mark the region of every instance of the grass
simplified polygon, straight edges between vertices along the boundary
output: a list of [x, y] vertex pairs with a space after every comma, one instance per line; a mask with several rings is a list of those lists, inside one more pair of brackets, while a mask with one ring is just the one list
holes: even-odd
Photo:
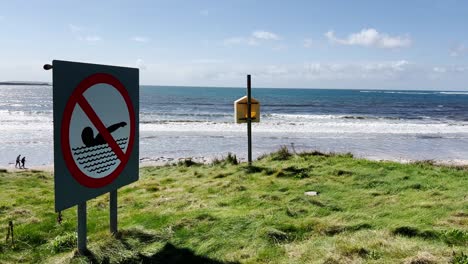
[[[234, 155], [209, 165], [201, 165], [187, 160], [171, 166], [141, 168], [139, 181], [119, 190], [119, 233], [116, 238], [108, 234], [108, 195], [101, 196], [88, 202], [88, 243], [90, 252], [86, 257], [75, 254], [76, 240], [76, 208], [62, 212], [63, 221], [59, 224], [53, 208], [53, 176], [49, 173], [36, 171], [0, 172], [0, 259], [0, 263], [206, 263], [467, 263], [468, 229], [468, 169], [438, 166], [428, 162], [405, 164], [390, 162], [377, 162], [354, 158], [348, 154], [326, 154], [318, 152], [292, 154], [285, 148], [254, 162], [252, 168], [239, 163]], [[4, 241], [9, 220], [14, 222], [15, 244]], [[305, 196], [305, 191], [317, 191], [319, 196]]]
[[224, 157], [220, 159], [218, 158], [214, 158], [212, 162], [213, 165], [220, 165], [224, 164], [237, 165], [239, 164], [239, 162], [235, 154], [230, 153], [229, 152], [225, 158]]

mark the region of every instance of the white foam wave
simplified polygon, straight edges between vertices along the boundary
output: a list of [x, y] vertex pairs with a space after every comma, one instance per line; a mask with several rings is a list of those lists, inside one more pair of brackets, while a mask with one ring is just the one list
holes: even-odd
[[[286, 133], [290, 134], [299, 133], [322, 133], [337, 135], [350, 134], [354, 133], [361, 134], [436, 134], [447, 135], [457, 133], [468, 133], [468, 122], [441, 121], [437, 121], [429, 119], [413, 120], [405, 120], [367, 116], [329, 115], [273, 114], [269, 114], [262, 117], [261, 123], [254, 123], [253, 125], [256, 132], [280, 133]], [[140, 122], [140, 130], [153, 132], [162, 131], [187, 132], [217, 132], [221, 133], [226, 132], [245, 132], [245, 125], [237, 124], [227, 120], [216, 121], [178, 120], [169, 120], [162, 122]], [[0, 131], [27, 131], [44, 130], [51, 131], [53, 127], [52, 114], [47, 112], [41, 112], [33, 113], [18, 111], [6, 111], [0, 111]]]
[[[273, 122], [253, 123], [253, 129], [255, 132], [276, 133], [286, 133], [290, 134], [301, 133], [335, 134], [333, 135], [348, 134], [439, 134], [444, 135], [458, 133], [468, 133], [468, 124], [456, 124], [432, 123], [386, 122], [333, 122], [328, 122]], [[192, 132], [196, 133], [201, 132], [245, 132], [245, 125], [241, 124], [206, 122], [198, 123], [178, 123], [156, 124], [140, 124], [140, 131], [147, 132], [163, 131], [168, 132], [172, 131], [177, 132]]]
[[[400, 120], [396, 117], [382, 117], [366, 115], [328, 115], [324, 114], [322, 115], [300, 114], [267, 114], [262, 116], [263, 120], [281, 121], [296, 121], [309, 122], [307, 121], [334, 120], [339, 119], [343, 122], [357, 122], [354, 120], [360, 120], [360, 122], [365, 122], [365, 120]], [[426, 118], [425, 116], [420, 118]]]
[[33, 111], [29, 112], [22, 111], [18, 111], [0, 110], [0, 130], [5, 131], [30, 130], [52, 130], [53, 123], [52, 118], [52, 112]]
[[440, 92], [440, 94], [455, 95], [468, 95], [468, 92]]
[[434, 94], [434, 92], [426, 92], [408, 91], [375, 91], [363, 90], [365, 91], [360, 91], [358, 92], [365, 93], [377, 93], [394, 94], [413, 94], [423, 95], [430, 94]]
[[340, 119], [346, 117], [346, 115], [321, 115], [301, 114], [266, 114], [261, 116], [264, 118], [275, 120], [323, 120], [336, 119]]

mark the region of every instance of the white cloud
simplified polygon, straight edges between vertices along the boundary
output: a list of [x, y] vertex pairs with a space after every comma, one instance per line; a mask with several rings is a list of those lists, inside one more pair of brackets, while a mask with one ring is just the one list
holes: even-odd
[[[152, 72], [146, 74], [151, 78], [161, 78], [152, 82], [156, 84], [193, 85], [238, 86], [243, 83], [246, 73], [256, 77], [256, 84], [268, 87], [333, 87], [349, 88], [353, 85], [363, 88], [370, 83], [384, 83], [385, 85], [397, 83], [410, 77], [420, 71], [416, 65], [405, 60], [374, 62], [333, 63], [311, 62], [300, 64], [254, 64], [250, 63], [240, 64], [224, 61], [197, 60], [177, 63], [157, 64], [150, 65]], [[142, 77], [145, 83], [151, 83], [146, 80], [146, 75]]]
[[447, 72], [447, 69], [444, 67], [433, 67], [433, 71], [437, 73], [443, 73]]
[[356, 45], [368, 47], [389, 48], [387, 49], [401, 48], [410, 46], [412, 42], [408, 35], [402, 36], [390, 36], [384, 33], [379, 33], [376, 29], [371, 28], [367, 29], [363, 29], [359, 32], [350, 34], [347, 38], [343, 39], [336, 37], [334, 31], [329, 31], [324, 34], [330, 42], [339, 44], [344, 45]]
[[238, 37], [230, 37], [232, 38], [228, 38], [223, 41], [224, 45], [228, 46], [240, 44], [246, 44], [248, 40], [246, 38]]
[[304, 46], [306, 48], [311, 48], [313, 45], [313, 40], [309, 38], [308, 38], [304, 39], [303, 47]]
[[463, 73], [468, 72], [468, 66], [456, 66], [453, 68], [454, 72], [461, 73]]
[[223, 41], [224, 45], [229, 46], [241, 44], [246, 45], [253, 46], [257, 46], [261, 44], [262, 42], [279, 40], [282, 38], [281, 37], [274, 33], [265, 31], [259, 31], [261, 30], [252, 32], [250, 36], [246, 37], [234, 37], [228, 38]]
[[83, 28], [73, 24], [69, 24], [68, 26], [71, 32], [73, 33], [77, 33], [83, 31]]
[[459, 73], [463, 73], [468, 72], [468, 66], [450, 65], [446, 66], [437, 66], [432, 69], [434, 73], [442, 74], [449, 73], [455, 74]]
[[90, 36], [85, 36], [84, 39], [85, 41], [90, 42], [95, 42], [100, 41], [103, 39], [99, 36], [95, 35], [88, 35]]
[[223, 41], [224, 45], [229, 46], [243, 44], [243, 45], [256, 46], [260, 44], [260, 43], [257, 39], [251, 38], [235, 37], [230, 38], [226, 39]]
[[360, 63], [306, 63], [304, 66], [304, 76], [309, 79], [322, 80], [367, 80], [371, 79], [380, 80], [392, 80], [399, 79], [412, 70], [412, 64], [405, 60], [401, 60], [397, 61], [370, 62]]
[[90, 43], [95, 43], [101, 41], [102, 39], [99, 35], [90, 33], [89, 30], [87, 30], [83, 27], [72, 24], [69, 24], [68, 27], [71, 32], [75, 37], [76, 39], [80, 41], [84, 41]]
[[455, 57], [460, 57], [465, 55], [468, 54], [468, 46], [465, 46], [464, 44], [460, 44], [450, 50], [450, 56]]
[[444, 65], [442, 66], [436, 66], [432, 67], [432, 71], [427, 74], [429, 79], [433, 81], [440, 81], [443, 88], [444, 87], [449, 87], [447, 84], [454, 81], [459, 81], [462, 85], [465, 90], [466, 86], [466, 82], [468, 81], [465, 77], [468, 72], [468, 66], [456, 65]]
[[276, 45], [272, 47], [272, 50], [275, 51], [282, 51], [287, 49], [287, 46], [282, 44], [278, 44], [280, 45]]
[[[124, 61], [114, 56], [112, 59], [95, 61], [91, 59], [85, 61], [96, 63], [102, 63], [112, 65], [123, 65], [140, 68], [140, 79], [142, 84], [157, 85], [217, 86], [244, 87], [246, 75], [251, 73], [253, 87], [326, 88], [383, 89], [412, 89], [467, 90], [468, 76], [468, 64], [452, 65], [424, 65], [404, 60], [386, 61], [334, 62], [312, 61], [291, 64], [275, 63], [256, 63], [249, 61], [240, 63], [212, 58], [204, 58], [166, 62], [160, 60], [156, 63], [136, 58], [129, 61]], [[14, 67], [6, 62], [0, 62], [0, 79], [13, 80], [50, 81], [51, 75], [36, 65], [42, 65], [48, 58], [44, 58], [36, 61], [21, 61]], [[445, 73], [434, 72], [435, 67], [447, 69]], [[82, 60], [83, 58], [68, 57], [69, 60]]]
[[199, 59], [193, 60], [190, 62], [197, 64], [209, 64], [222, 63], [225, 61], [218, 59], [211, 59], [207, 58], [209, 59]]
[[132, 40], [138, 42], [145, 43], [149, 41], [149, 38], [141, 36], [136, 36], [132, 38]]
[[147, 65], [145, 63], [142, 59], [137, 59], [135, 64], [137, 68], [138, 68], [142, 70], [146, 70], [147, 69]]
[[[144, 60], [131, 61], [125, 63], [114, 61], [106, 64], [127, 65], [134, 68], [136, 64], [140, 69], [141, 84], [156, 85], [218, 86], [241, 87], [245, 84], [245, 80], [247, 73], [252, 75], [254, 87], [280, 87], [303, 88], [384, 89], [431, 89], [448, 90], [467, 89], [468, 77], [468, 64], [452, 65], [419, 64], [405, 59], [385, 61], [338, 61], [334, 62], [314, 61], [308, 61], [300, 63], [267, 63], [246, 61], [238, 62], [216, 58], [195, 58], [182, 61], [160, 61], [156, 63]], [[444, 73], [433, 72], [435, 67], [444, 68], [448, 71]]]
[[278, 40], [281, 38], [276, 34], [271, 32], [263, 31], [255, 31], [252, 33], [252, 37], [257, 39], [266, 40]]
[[278, 75], [286, 75], [290, 73], [291, 69], [288, 69], [288, 67], [279, 65], [266, 65], [261, 71], [262, 74], [265, 75], [277, 76]]

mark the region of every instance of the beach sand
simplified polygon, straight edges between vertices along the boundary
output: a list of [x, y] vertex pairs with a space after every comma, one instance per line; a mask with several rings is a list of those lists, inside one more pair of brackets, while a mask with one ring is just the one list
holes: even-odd
[[[202, 156], [194, 157], [181, 157], [177, 158], [163, 157], [146, 157], [140, 158], [139, 166], [140, 168], [147, 167], [151, 167], [164, 166], [174, 164], [186, 160], [190, 160], [196, 163], [204, 164], [208, 164], [212, 163], [216, 159], [223, 159], [227, 154], [220, 157], [206, 157]], [[414, 160], [397, 158], [393, 159], [383, 159], [376, 157], [369, 157], [355, 156], [356, 158], [360, 158], [375, 161], [381, 161], [383, 162], [388, 161], [401, 163], [405, 164], [425, 161], [433, 163], [435, 165], [447, 166], [462, 167], [468, 166], [468, 160], [457, 159], [453, 160]], [[19, 169], [14, 167], [12, 163], [7, 166], [0, 166], [0, 170], [7, 170], [8, 172], [31, 171], [38, 171], [53, 172], [54, 168], [53, 164], [47, 165], [32, 166], [25, 169]], [[239, 158], [240, 162], [246, 162], [246, 158]]]
[[[175, 159], [176, 158], [160, 157], [153, 158], [147, 157], [143, 157], [145, 158], [140, 158], [139, 168], [146, 167], [164, 166], [166, 165], [175, 164], [181, 161], [188, 160], [198, 163], [204, 164], [208, 164], [212, 162], [214, 158], [202, 157], [182, 157]], [[32, 171], [37, 171], [54, 172], [54, 165], [52, 164], [47, 165], [29, 166], [25, 169], [21, 169], [15, 168], [14, 164], [10, 163], [9, 165], [5, 166], [0, 166], [0, 170], [6, 170], [9, 172]], [[244, 160], [240, 159], [242, 161]]]

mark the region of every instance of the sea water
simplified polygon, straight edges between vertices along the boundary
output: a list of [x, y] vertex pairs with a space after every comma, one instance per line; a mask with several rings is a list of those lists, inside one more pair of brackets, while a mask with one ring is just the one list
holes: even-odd
[[[318, 150], [328, 152], [350, 152], [360, 157], [375, 159], [413, 160], [468, 161], [468, 92], [430, 91], [337, 90], [323, 89], [278, 89], [254, 88], [251, 95], [261, 102], [261, 123], [253, 123], [253, 157], [276, 150], [281, 146], [286, 146], [292, 151]], [[140, 90], [140, 161], [157, 161], [191, 157], [206, 158], [221, 157], [230, 152], [244, 159], [247, 155], [246, 124], [234, 124], [233, 102], [246, 94], [245, 89], [232, 88], [142, 86]], [[0, 167], [12, 166], [18, 154], [26, 156], [28, 166], [53, 164], [52, 86], [10, 86], [0, 86]]]

